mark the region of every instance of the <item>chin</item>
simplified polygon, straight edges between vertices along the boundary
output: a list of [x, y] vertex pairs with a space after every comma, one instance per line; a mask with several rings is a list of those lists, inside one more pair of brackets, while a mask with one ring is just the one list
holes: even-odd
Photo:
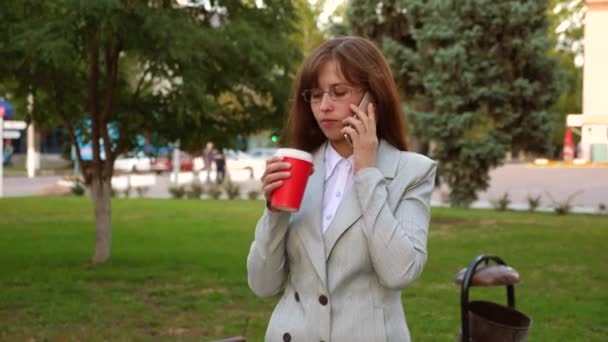
[[346, 141], [345, 137], [341, 134], [337, 134], [339, 135], [332, 135], [330, 136], [326, 135], [327, 139], [332, 142], [337, 143], [339, 143], [346, 142]]

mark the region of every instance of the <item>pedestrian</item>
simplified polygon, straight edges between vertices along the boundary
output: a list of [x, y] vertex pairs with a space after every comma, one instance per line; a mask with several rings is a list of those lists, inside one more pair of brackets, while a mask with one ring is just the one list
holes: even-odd
[[[410, 341], [402, 300], [402, 291], [419, 277], [427, 260], [427, 243], [430, 214], [430, 199], [435, 179], [436, 163], [423, 155], [407, 151], [405, 121], [396, 85], [385, 57], [371, 41], [356, 37], [339, 37], [321, 44], [302, 64], [295, 81], [285, 136], [287, 147], [308, 151], [313, 155], [314, 172], [309, 179], [300, 210], [296, 213], [276, 211], [267, 206], [257, 224], [247, 261], [248, 283], [254, 294], [264, 297], [283, 292], [270, 318], [265, 337], [265, 341]], [[268, 160], [262, 179], [263, 192], [268, 204], [272, 193], [290, 174], [290, 164], [275, 156]], [[368, 92], [372, 102], [360, 110], [357, 106]]]
[[224, 180], [225, 176], [225, 166], [226, 162], [224, 156], [222, 153], [223, 152], [219, 152], [215, 154], [216, 174], [216, 180], [217, 184], [222, 184]]
[[202, 154], [203, 156], [204, 166], [204, 170], [206, 170], [207, 174], [207, 182], [208, 184], [211, 180], [211, 175], [210, 177], [212, 166], [213, 161], [214, 163], [214, 157], [215, 153], [214, 149], [214, 145], [211, 141], [207, 142]]
[[4, 143], [3, 150], [3, 166], [10, 166], [12, 165], [12, 161], [11, 161], [14, 150], [11, 140], [6, 139], [3, 143]]

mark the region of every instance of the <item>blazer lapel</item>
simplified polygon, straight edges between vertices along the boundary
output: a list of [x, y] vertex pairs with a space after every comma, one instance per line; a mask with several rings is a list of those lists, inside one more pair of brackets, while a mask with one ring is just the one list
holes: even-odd
[[323, 158], [325, 143], [313, 155], [314, 172], [309, 178], [300, 210], [297, 215], [301, 215], [302, 224], [297, 226], [294, 230], [300, 239], [322, 283], [326, 286], [326, 269], [324, 243], [321, 231], [321, 222], [325, 168]]
[[[328, 260], [335, 245], [339, 239], [361, 216], [363, 211], [359, 203], [355, 189], [354, 185], [341, 202], [338, 208], [334, 219], [331, 223], [324, 235], [325, 243], [325, 259]], [[381, 140], [378, 147], [376, 166], [384, 176], [388, 184], [395, 176], [399, 160], [399, 153], [401, 152], [383, 140]], [[320, 197], [323, 198], [322, 189]]]

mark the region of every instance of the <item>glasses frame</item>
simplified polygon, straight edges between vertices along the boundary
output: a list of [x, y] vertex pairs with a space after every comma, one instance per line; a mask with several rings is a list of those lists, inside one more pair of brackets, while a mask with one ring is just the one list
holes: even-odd
[[[306, 89], [302, 91], [301, 95], [306, 103], [313, 104], [320, 104], [325, 94], [327, 94], [332, 101], [336, 102], [345, 101], [351, 98], [354, 93], [358, 92], [363, 91], [363, 87], [352, 86], [345, 84], [336, 84], [331, 86], [330, 86], [328, 90], [325, 90], [321, 88], [314, 88]], [[335, 99], [335, 89], [338, 87], [345, 87], [349, 89], [350, 94], [346, 98], [340, 99]], [[312, 96], [312, 91], [317, 89], [322, 90], [323, 94], [319, 100], [313, 100], [311, 96]]]

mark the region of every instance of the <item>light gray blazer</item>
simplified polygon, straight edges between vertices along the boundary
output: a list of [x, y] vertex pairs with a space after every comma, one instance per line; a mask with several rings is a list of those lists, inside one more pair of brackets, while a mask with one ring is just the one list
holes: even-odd
[[401, 298], [401, 291], [419, 277], [427, 258], [427, 241], [430, 216], [430, 198], [435, 179], [436, 163], [423, 155], [398, 150], [385, 141], [380, 141], [377, 156], [377, 167], [364, 169], [355, 176], [353, 186], [343, 199], [325, 235], [321, 230], [321, 222], [325, 165], [323, 161], [325, 145], [313, 153], [315, 173], [309, 179], [300, 211], [294, 214], [265, 212], [256, 225], [255, 236], [247, 260], [248, 284], [257, 296], [271, 296], [284, 289], [283, 295], [272, 313], [266, 333], [265, 341], [293, 341], [297, 342], [320, 341], [330, 342], [353, 341], [371, 342], [380, 341], [410, 341]]

